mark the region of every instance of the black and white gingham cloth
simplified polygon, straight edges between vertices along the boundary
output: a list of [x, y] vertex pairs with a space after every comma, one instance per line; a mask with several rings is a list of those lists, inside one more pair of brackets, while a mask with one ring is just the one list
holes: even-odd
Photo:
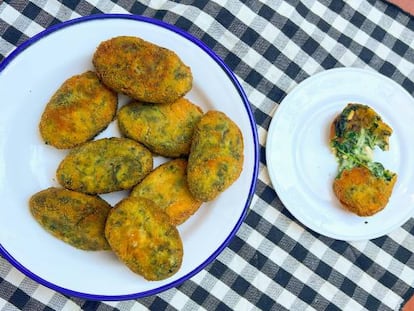
[[0, 310], [258, 310], [399, 310], [403, 302], [414, 294], [414, 218], [388, 235], [374, 240], [349, 243], [330, 239], [310, 231], [300, 225], [281, 203], [272, 187], [267, 173], [264, 155], [267, 131], [271, 117], [278, 104], [299, 82], [318, 72], [335, 67], [352, 66], [373, 69], [391, 78], [404, 87], [410, 94], [414, 95], [414, 19], [396, 7], [380, 0], [260, 0], [135, 1], [129, 0], [81, 0], [45, 1], [7, 0], [0, 3], [0, 61], [17, 46], [29, 38], [50, 26], [73, 18], [99, 13], [130, 13], [152, 17], [173, 24], [199, 38], [215, 51], [234, 72], [245, 89], [256, 119], [261, 147], [260, 170], [256, 192], [245, 221], [230, 244], [209, 266], [181, 285], [157, 295], [136, 300], [107, 302], [89, 301], [63, 295], [38, 284], [25, 276], [0, 257]]

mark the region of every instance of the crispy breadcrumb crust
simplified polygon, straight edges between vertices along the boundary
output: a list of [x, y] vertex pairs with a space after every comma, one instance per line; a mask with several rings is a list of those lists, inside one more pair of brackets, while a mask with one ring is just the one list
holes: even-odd
[[56, 174], [58, 182], [64, 187], [73, 190], [91, 194], [98, 194], [130, 189], [143, 179], [153, 169], [153, 157], [151, 153], [147, 148], [135, 141], [125, 138], [112, 137], [91, 141], [71, 150], [68, 154], [60, 163], [57, 169]]
[[349, 170], [344, 170], [339, 177], [334, 180], [333, 187], [333, 191], [343, 206], [350, 211], [360, 216], [371, 216], [384, 209], [388, 202], [393, 190], [394, 185], [397, 180], [397, 174], [389, 181], [374, 176], [370, 170], [364, 167], [356, 167]]
[[143, 144], [154, 153], [166, 157], [174, 158], [188, 155], [189, 153], [195, 126], [203, 115], [202, 109], [185, 98], [182, 98], [170, 104], [152, 104], [136, 102], [129, 103], [121, 108], [118, 113], [117, 118], [120, 131], [123, 136], [133, 139]]
[[144, 178], [138, 185], [134, 187], [131, 193], [131, 196], [136, 197], [144, 197], [153, 201], [165, 211], [169, 216], [173, 225], [179, 225], [186, 221], [191, 216], [200, 208], [202, 201], [196, 199], [189, 191], [187, 181], [187, 161], [184, 159], [173, 159], [159, 166]]
[[47, 231], [57, 238], [77, 248], [84, 250], [109, 250], [110, 248], [105, 238], [104, 231], [107, 217], [111, 207], [106, 201], [97, 196], [93, 196], [61, 188], [51, 187], [32, 195], [29, 201], [30, 212], [39, 224]]
[[54, 94], [47, 104], [42, 114], [39, 125], [39, 130], [43, 140], [48, 144], [60, 149], [67, 149], [72, 148], [92, 139], [98, 134], [105, 129], [114, 118], [116, 113], [118, 102], [117, 94], [102, 84], [94, 72], [88, 71], [82, 74], [73, 76], [65, 81]]
[[237, 180], [241, 173], [243, 167], [244, 153], [243, 137], [241, 132], [237, 125], [224, 113], [219, 111], [209, 110], [201, 119], [195, 129], [188, 162], [187, 175], [189, 189], [195, 198], [205, 202], [213, 200], [221, 193]]
[[333, 185], [333, 189], [334, 193], [342, 205], [348, 210], [360, 216], [371, 216], [382, 210], [387, 205], [397, 179], [397, 174], [386, 169], [379, 163], [373, 161], [373, 149], [378, 146], [382, 150], [389, 150], [389, 138], [393, 132], [391, 127], [383, 121], [379, 115], [369, 106], [356, 103], [350, 103], [343, 110], [334, 120], [331, 124], [329, 136], [331, 148], [337, 159], [339, 164], [338, 174], [334, 180]]
[[131, 270], [149, 280], [163, 280], [176, 273], [181, 266], [183, 255], [183, 244], [177, 228], [171, 224], [169, 216], [151, 200], [140, 197], [128, 197], [119, 202], [110, 212], [106, 224], [105, 231], [105, 235], [112, 249], [121, 261]]
[[99, 77], [107, 86], [118, 92], [129, 96], [134, 99], [145, 102], [158, 103], [170, 103], [175, 101], [184, 96], [192, 87], [192, 83], [193, 79], [190, 67], [186, 66], [176, 53], [168, 49], [144, 40], [142, 38], [130, 36], [118, 36], [105, 41], [101, 42], [94, 53], [92, 62]]

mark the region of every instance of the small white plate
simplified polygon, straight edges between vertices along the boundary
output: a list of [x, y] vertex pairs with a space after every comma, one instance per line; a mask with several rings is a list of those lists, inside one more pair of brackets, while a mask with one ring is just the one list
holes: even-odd
[[[179, 284], [194, 275], [214, 259], [227, 245], [242, 223], [254, 193], [258, 169], [258, 144], [256, 127], [248, 101], [239, 83], [228, 67], [202, 42], [179, 29], [158, 20], [130, 15], [94, 15], [69, 21], [46, 30], [28, 41], [18, 48], [0, 64], [0, 91], [1, 97], [0, 118], [0, 196], [2, 200], [0, 207], [0, 252], [15, 266], [31, 278], [47, 286], [71, 296], [77, 296], [88, 299], [107, 300], [132, 299], [154, 294]], [[31, 195], [50, 186], [58, 186], [55, 177], [56, 168], [65, 155], [64, 151], [45, 145], [39, 134], [38, 124], [46, 103], [59, 86], [69, 77], [93, 68], [91, 61], [93, 53], [100, 42], [119, 35], [137, 36], [175, 51], [184, 62], [191, 67], [194, 79], [193, 89], [185, 96], [205, 111], [214, 109], [222, 111], [238, 124], [244, 136], [245, 158], [242, 174], [237, 181], [214, 201], [204, 204], [195, 215], [178, 227], [185, 247], [182, 267], [174, 276], [162, 281], [150, 282], [133, 273], [110, 252], [89, 252], [78, 250], [53, 237], [39, 226], [29, 212], [28, 201]], [[99, 137], [119, 136], [116, 120]], [[122, 192], [102, 196], [114, 205], [127, 193]], [[163, 160], [157, 159], [158, 164]]]
[[[371, 239], [387, 234], [407, 221], [414, 213], [414, 150], [413, 146], [414, 128], [414, 99], [399, 85], [390, 79], [374, 71], [354, 68], [339, 68], [325, 71], [310, 77], [294, 88], [284, 99], [276, 111], [269, 128], [266, 146], [266, 161], [272, 183], [281, 201], [296, 219], [309, 228], [323, 235], [336, 239], [350, 241]], [[349, 102], [358, 102], [372, 107], [393, 129], [389, 151], [374, 150], [374, 159], [398, 174], [398, 179], [389, 202], [384, 210], [370, 217], [360, 217], [347, 211], [341, 207], [332, 190], [332, 184], [337, 172], [338, 164], [329, 147], [329, 127], [336, 115], [340, 113]]]

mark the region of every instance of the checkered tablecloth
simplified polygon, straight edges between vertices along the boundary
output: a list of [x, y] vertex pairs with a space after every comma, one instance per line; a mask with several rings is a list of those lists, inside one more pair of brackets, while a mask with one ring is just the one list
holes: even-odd
[[266, 167], [265, 154], [266, 136], [273, 112], [285, 96], [301, 81], [314, 74], [330, 68], [348, 66], [373, 69], [392, 79], [404, 87], [410, 94], [414, 95], [414, 18], [388, 2], [371, 0], [260, 0], [191, 0], [177, 1], [155, 0], [142, 1], [120, 0], [105, 1], [99, 0], [49, 0], [0, 0], [0, 60], [4, 59], [20, 44], [46, 28], [66, 20], [98, 13], [129, 13], [156, 18], [177, 26], [200, 39], [216, 52], [233, 71], [245, 90], [256, 120], [260, 143], [260, 170], [255, 194], [245, 221], [226, 249], [206, 268], [179, 286], [153, 296], [129, 301], [89, 301], [63, 295], [33, 281], [0, 257], [0, 310], [199, 310], [399, 310], [401, 306], [414, 292], [414, 218], [409, 219], [404, 225], [385, 236], [373, 240], [348, 243], [328, 238], [308, 230], [298, 222], [281, 203], [270, 182]]

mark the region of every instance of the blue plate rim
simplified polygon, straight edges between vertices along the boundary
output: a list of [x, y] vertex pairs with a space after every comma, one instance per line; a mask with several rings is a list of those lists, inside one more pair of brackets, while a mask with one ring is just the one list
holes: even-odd
[[99, 19], [129, 19], [152, 24], [174, 32], [195, 44], [210, 56], [221, 68], [227, 75], [237, 90], [242, 100], [249, 118], [254, 144], [254, 164], [252, 180], [246, 202], [242, 213], [233, 229], [221, 245], [203, 262], [193, 270], [182, 277], [167, 284], [154, 289], [137, 293], [122, 295], [99, 295], [84, 293], [59, 286], [48, 281], [33, 273], [27, 268], [21, 264], [0, 244], [0, 254], [11, 263], [14, 267], [27, 276], [37, 282], [51, 289], [69, 296], [73, 296], [89, 300], [112, 301], [127, 300], [141, 298], [157, 294], [169, 289], [177, 286], [194, 276], [209, 264], [225, 249], [241, 226], [245, 218], [255, 192], [257, 182], [259, 167], [259, 143], [256, 125], [249, 101], [241, 85], [232, 71], [216, 53], [207, 46], [204, 42], [176, 26], [154, 18], [139, 15], [111, 13], [112, 14], [96, 14], [77, 18], [62, 22], [46, 29], [25, 41], [0, 62], [0, 73], [21, 53], [30, 46], [46, 36], [50, 34], [72, 25]]

